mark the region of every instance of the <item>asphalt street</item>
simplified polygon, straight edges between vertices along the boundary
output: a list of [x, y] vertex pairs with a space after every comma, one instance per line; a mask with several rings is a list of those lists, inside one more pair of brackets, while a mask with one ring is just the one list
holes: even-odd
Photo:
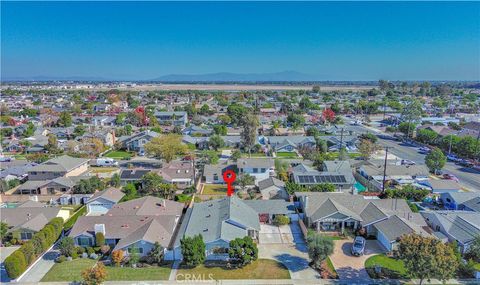
[[[461, 166], [451, 162], [447, 162], [443, 170], [445, 173], [449, 173], [456, 176], [463, 187], [471, 191], [480, 192], [480, 172], [474, 169]], [[420, 165], [424, 165], [425, 156], [426, 155], [418, 152], [418, 147], [412, 145], [408, 145], [402, 142], [396, 141], [392, 139], [387, 139], [379, 138], [379, 142], [381, 145], [390, 147], [388, 151], [401, 158], [411, 160]], [[376, 133], [374, 129], [366, 127], [361, 125], [357, 126], [347, 125], [349, 126], [345, 126], [345, 130], [351, 130], [358, 134], [365, 133]]]

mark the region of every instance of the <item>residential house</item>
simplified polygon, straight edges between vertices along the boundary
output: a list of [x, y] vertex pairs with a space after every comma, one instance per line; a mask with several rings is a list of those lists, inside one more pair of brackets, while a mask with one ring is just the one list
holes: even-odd
[[439, 232], [448, 237], [448, 240], [452, 242], [456, 241], [461, 252], [463, 253], [467, 252], [474, 239], [480, 235], [480, 212], [464, 211], [425, 211], [420, 214], [425, 218], [426, 222], [435, 232]]
[[190, 186], [194, 185], [195, 175], [195, 170], [192, 161], [171, 161], [170, 163], [166, 163], [161, 169], [159, 169], [157, 173], [163, 178], [165, 182], [176, 185], [178, 189], [184, 189]]
[[165, 260], [173, 260], [173, 253], [172, 249], [178, 224], [184, 208], [184, 204], [168, 200], [150, 196], [144, 197], [113, 205], [111, 209], [102, 216], [83, 216], [79, 218], [68, 235], [74, 239], [76, 245], [81, 246], [94, 246], [96, 234], [100, 232], [104, 235], [106, 244], [110, 245], [113, 250], [122, 250], [127, 257], [134, 248], [140, 256], [146, 256], [151, 250], [157, 241], [164, 249], [164, 256]]
[[298, 192], [294, 194], [299, 198], [301, 208], [305, 214], [304, 221], [307, 226], [318, 231], [338, 231], [343, 232], [345, 228], [350, 228], [353, 230], [364, 228], [368, 236], [374, 237], [389, 251], [396, 249], [398, 238], [405, 234], [416, 233], [424, 235], [430, 235], [427, 231], [427, 226], [421, 215], [417, 213], [413, 213], [404, 199], [365, 199], [364, 196], [338, 192]]
[[440, 194], [440, 199], [446, 209], [453, 210], [458, 210], [471, 211], [480, 212], [480, 195], [475, 192], [445, 192]]
[[59, 177], [54, 179], [48, 180], [28, 180], [17, 188], [16, 193], [20, 194], [39, 195], [60, 195], [71, 192], [76, 184], [82, 179], [88, 179], [88, 176], [76, 176], [74, 177]]
[[124, 186], [129, 183], [135, 183], [140, 181], [144, 175], [152, 171], [151, 169], [122, 169], [120, 173], [120, 181], [122, 186]]
[[304, 164], [300, 163], [291, 170], [291, 180], [297, 184], [304, 186], [310, 186], [322, 183], [329, 183], [334, 185], [338, 191], [345, 191], [352, 190], [355, 183], [355, 179], [352, 173], [351, 167], [349, 161], [324, 161], [322, 169], [324, 171], [320, 171]]
[[234, 163], [233, 165], [230, 161], [224, 160], [226, 161], [220, 161], [216, 164], [214, 165], [208, 164], [204, 166], [203, 176], [206, 184], [221, 184], [225, 183], [223, 179], [223, 174], [226, 170], [230, 169], [234, 170]]
[[182, 129], [186, 127], [186, 125], [188, 122], [188, 116], [186, 112], [182, 111], [176, 111], [174, 112], [155, 112], [155, 114], [154, 114], [158, 121], [160, 125], [172, 125], [181, 127]]
[[270, 136], [266, 138], [271, 148], [276, 152], [297, 152], [303, 148], [314, 149], [316, 145], [315, 139], [311, 136]]
[[125, 196], [125, 195], [120, 189], [111, 187], [101, 191], [97, 192], [86, 202], [87, 208], [87, 215], [101, 215], [107, 212]]
[[194, 145], [197, 150], [202, 150], [209, 149], [209, 138], [207, 137], [193, 137], [189, 135], [185, 135], [183, 136], [182, 137], [182, 142], [186, 144], [189, 144]]
[[1, 221], [7, 224], [9, 228], [8, 231], [12, 233], [13, 238], [20, 240], [28, 240], [32, 238], [35, 233], [39, 231], [52, 219], [56, 217], [62, 217], [65, 221], [69, 216], [69, 211], [58, 207], [47, 207], [42, 203], [31, 201], [27, 201], [14, 208], [0, 208], [0, 217]]
[[286, 200], [289, 198], [289, 194], [287, 192], [285, 188], [285, 182], [282, 181], [274, 177], [270, 177], [265, 179], [258, 182], [258, 186], [259, 190], [262, 195], [262, 199], [266, 200], [273, 199], [281, 199]]
[[29, 181], [42, 181], [56, 179], [54, 178], [67, 177], [80, 176], [88, 171], [88, 159], [77, 158], [64, 155], [49, 160], [31, 168], [28, 171], [28, 177]]
[[261, 180], [268, 178], [275, 175], [275, 167], [274, 160], [270, 158], [240, 158], [237, 162], [237, 168], [240, 175], [244, 174], [248, 174], [254, 177], [256, 183]]
[[[403, 185], [410, 184], [418, 182], [429, 179], [429, 172], [426, 166], [422, 165], [396, 165], [388, 164], [386, 170], [385, 175], [385, 179], [389, 184], [394, 185]], [[375, 163], [367, 163], [362, 165], [357, 169], [357, 173], [367, 181], [370, 183], [370, 186], [376, 188], [378, 191], [382, 189], [384, 173], [384, 167], [383, 163]]]
[[424, 180], [419, 182], [420, 185], [424, 185], [430, 188], [432, 192], [432, 193], [436, 194], [448, 192], [459, 192], [461, 191], [461, 187], [459, 183], [453, 180], [444, 179], [440, 180], [436, 179], [427, 179], [429, 180]]
[[145, 147], [144, 149], [145, 144], [149, 143], [152, 139], [159, 136], [157, 132], [146, 130], [126, 138], [119, 139], [120, 143], [121, 143], [122, 147], [128, 151], [134, 151], [140, 154], [140, 155], [144, 155], [145, 153]]
[[205, 137], [210, 136], [213, 132], [213, 130], [209, 129], [205, 129], [201, 127], [193, 125], [191, 125], [182, 130], [182, 134], [185, 135], [196, 136], [196, 137], [200, 136]]

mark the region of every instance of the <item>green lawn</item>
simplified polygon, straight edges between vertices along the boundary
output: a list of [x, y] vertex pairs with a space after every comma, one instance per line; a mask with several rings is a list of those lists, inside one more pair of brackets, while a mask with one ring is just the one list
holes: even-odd
[[222, 184], [204, 184], [204, 186], [202, 194], [205, 195], [222, 195], [226, 193], [227, 191], [227, 186]]
[[128, 159], [130, 159], [133, 155], [132, 153], [124, 151], [111, 151], [107, 153], [103, 156], [110, 158]]
[[149, 267], [141, 268], [121, 267], [117, 267], [107, 266], [107, 281], [124, 281], [147, 280], [168, 280], [171, 271], [171, 267]]
[[227, 279], [290, 279], [290, 274], [284, 265], [274, 260], [264, 259], [258, 259], [258, 260], [242, 268], [234, 269], [229, 269], [222, 267], [208, 267], [203, 264], [191, 269], [183, 268], [179, 269], [176, 278], [179, 280], [183, 280], [187, 276], [199, 276], [204, 280], [209, 280], [210, 277], [216, 280]]
[[90, 167], [91, 172], [94, 173], [106, 173], [116, 171], [120, 169], [116, 167]]
[[87, 210], [86, 206], [82, 206], [74, 215], [70, 217], [64, 225], [64, 229], [67, 230], [71, 228], [75, 223], [78, 218], [79, 217], [85, 215]]
[[335, 274], [336, 276], [337, 274], [335, 267], [334, 267], [332, 262], [330, 258], [328, 257], [327, 256], [326, 262], [327, 266], [331, 272]]
[[382, 254], [378, 254], [367, 259], [365, 263], [365, 267], [370, 275], [374, 274], [374, 269], [376, 265], [380, 266], [382, 269], [382, 271], [386, 271], [384, 275], [388, 278], [398, 278], [407, 277], [406, 270], [402, 261], [394, 259]]
[[298, 158], [298, 155], [294, 152], [277, 152], [276, 155], [277, 157], [284, 158]]
[[80, 258], [70, 261], [66, 261], [62, 263], [56, 263], [47, 273], [42, 279], [41, 282], [50, 282], [71, 281], [69, 282], [78, 281], [82, 280], [81, 274], [85, 269], [93, 266], [98, 260], [94, 260], [85, 258]]

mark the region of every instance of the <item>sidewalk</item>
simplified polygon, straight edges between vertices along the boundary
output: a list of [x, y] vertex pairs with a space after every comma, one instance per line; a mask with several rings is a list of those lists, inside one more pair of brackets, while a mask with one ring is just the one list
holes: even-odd
[[30, 283], [39, 282], [44, 276], [53, 266], [55, 264], [55, 260], [60, 254], [57, 248], [57, 244], [53, 244], [55, 245], [42, 256], [40, 257], [38, 261], [31, 266], [16, 282], [23, 283]]

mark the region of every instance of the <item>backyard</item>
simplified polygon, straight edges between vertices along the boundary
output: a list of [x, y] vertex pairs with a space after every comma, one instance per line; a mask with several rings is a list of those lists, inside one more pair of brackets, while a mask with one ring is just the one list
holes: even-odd
[[214, 280], [227, 279], [290, 279], [290, 274], [287, 268], [277, 261], [268, 259], [259, 259], [242, 268], [234, 269], [228, 269], [224, 267], [209, 267], [204, 265], [200, 265], [194, 268], [180, 268], [177, 272], [176, 280], [183, 280], [187, 276], [202, 276], [205, 280], [209, 280], [211, 276]]
[[204, 184], [203, 190], [202, 193], [204, 195], [223, 195], [227, 192], [227, 188], [226, 185], [220, 184]]
[[[117, 267], [107, 266], [107, 281], [122, 281], [145, 280], [166, 280], [169, 278], [171, 267], [167, 266], [158, 267], [156, 266], [140, 268], [122, 267]], [[61, 263], [56, 263], [44, 277], [40, 282], [82, 281], [82, 278], [81, 274], [85, 269], [93, 267], [97, 260], [81, 258], [70, 261], [66, 261]]]

